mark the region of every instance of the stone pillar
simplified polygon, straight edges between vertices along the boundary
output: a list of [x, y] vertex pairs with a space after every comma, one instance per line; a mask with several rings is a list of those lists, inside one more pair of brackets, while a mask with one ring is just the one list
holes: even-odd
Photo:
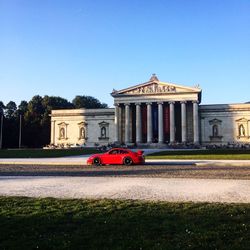
[[137, 103], [135, 104], [136, 106], [136, 143], [141, 143], [142, 139], [142, 131], [141, 127], [142, 129], [141, 118], [141, 103]]
[[163, 102], [159, 102], [158, 105], [158, 143], [162, 143], [164, 142], [163, 131]]
[[119, 105], [117, 104], [115, 104], [115, 118], [114, 122], [115, 128], [115, 140], [113, 141], [118, 142], [119, 142]]
[[170, 104], [170, 143], [176, 142], [175, 141], [175, 114], [174, 103], [176, 102], [172, 102], [168, 103]]
[[182, 102], [181, 103], [181, 121], [182, 137], [182, 143], [186, 143], [187, 133], [187, 126], [186, 111], [186, 102], [184, 101]]
[[123, 136], [122, 123], [123, 118], [122, 117], [123, 109], [121, 105], [119, 105], [118, 108], [118, 114], [119, 112], [118, 121], [118, 127], [119, 131], [118, 135], [119, 133], [118, 141], [120, 144], [123, 140]]
[[55, 122], [57, 121], [51, 121], [51, 144], [55, 145]]
[[130, 141], [130, 107], [129, 105], [131, 104], [125, 104], [125, 143], [129, 143]]
[[147, 143], [152, 143], [152, 103], [147, 103]]
[[194, 142], [195, 144], [199, 144], [199, 134], [198, 119], [198, 103], [199, 102], [195, 101], [193, 103], [193, 132]]

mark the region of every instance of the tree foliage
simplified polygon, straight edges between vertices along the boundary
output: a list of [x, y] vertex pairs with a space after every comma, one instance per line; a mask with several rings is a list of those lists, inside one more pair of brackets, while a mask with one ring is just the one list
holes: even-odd
[[40, 95], [36, 95], [28, 102], [23, 100], [18, 107], [15, 102], [11, 101], [5, 105], [1, 100], [0, 103], [0, 115], [4, 115], [3, 136], [3, 148], [18, 148], [20, 119], [21, 119], [22, 129], [22, 146], [27, 147], [41, 147], [50, 143], [50, 116], [51, 110], [60, 109], [88, 108], [107, 108], [107, 104], [102, 103], [97, 99], [93, 97], [89, 96], [76, 96], [72, 102], [60, 97], [50, 96], [45, 95], [44, 97], [38, 96]]
[[1, 116], [4, 112], [5, 107], [2, 101], [0, 101], [0, 114]]
[[99, 103], [101, 102], [97, 99], [93, 97], [89, 96], [81, 96], [77, 95], [73, 100], [72, 102], [75, 107], [76, 108], [80, 109], [81, 108], [91, 109], [98, 108], [107, 108], [107, 104], [103, 103]]

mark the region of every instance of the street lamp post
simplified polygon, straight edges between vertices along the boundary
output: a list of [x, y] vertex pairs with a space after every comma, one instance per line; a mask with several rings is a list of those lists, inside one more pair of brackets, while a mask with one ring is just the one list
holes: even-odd
[[0, 136], [0, 149], [2, 149], [2, 141], [3, 127], [3, 114], [1, 117], [1, 123]]
[[19, 129], [19, 148], [21, 148], [21, 144], [22, 132], [22, 117], [20, 114], [20, 118]]

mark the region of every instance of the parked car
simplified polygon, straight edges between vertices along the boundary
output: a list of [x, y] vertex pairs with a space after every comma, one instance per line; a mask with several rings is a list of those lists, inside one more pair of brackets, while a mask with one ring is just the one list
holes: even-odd
[[128, 149], [120, 148], [113, 148], [106, 152], [101, 154], [95, 154], [89, 157], [87, 161], [88, 166], [89, 165], [97, 165], [95, 166], [110, 164], [120, 164], [125, 165], [140, 164], [144, 164], [145, 162], [143, 151], [140, 151], [134, 152]]

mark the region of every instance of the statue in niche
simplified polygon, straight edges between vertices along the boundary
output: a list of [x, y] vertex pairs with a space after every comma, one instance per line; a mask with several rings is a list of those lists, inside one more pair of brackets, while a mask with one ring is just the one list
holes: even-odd
[[85, 137], [85, 130], [82, 126], [82, 128], [80, 128], [80, 139], [84, 139]]
[[239, 136], [240, 136], [244, 137], [245, 135], [245, 129], [242, 123], [239, 127]]
[[217, 137], [218, 135], [218, 126], [217, 125], [213, 125], [213, 137]]
[[62, 128], [60, 130], [60, 138], [63, 139], [65, 138], [65, 130], [66, 129]]
[[101, 136], [102, 138], [106, 138], [106, 129], [107, 128], [103, 127], [101, 129]]

